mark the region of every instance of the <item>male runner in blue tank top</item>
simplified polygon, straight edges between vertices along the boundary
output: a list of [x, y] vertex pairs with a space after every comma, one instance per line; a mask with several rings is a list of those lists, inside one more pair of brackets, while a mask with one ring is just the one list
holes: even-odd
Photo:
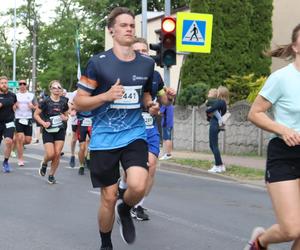
[[[141, 200], [145, 193], [148, 175], [148, 150], [146, 140], [147, 136], [144, 121], [142, 115], [142, 106], [146, 106], [152, 114], [158, 113], [159, 105], [153, 102], [150, 95], [154, 66], [154, 62], [150, 57], [139, 54], [132, 49], [135, 33], [134, 15], [128, 8], [117, 7], [108, 16], [107, 25], [113, 40], [113, 48], [109, 50], [94, 56], [90, 59], [84, 72], [78, 84], [78, 91], [74, 101], [76, 110], [92, 110], [93, 116], [92, 134], [90, 144], [90, 164], [92, 186], [101, 188], [101, 202], [98, 215], [99, 226], [102, 243], [101, 250], [112, 250], [111, 233], [114, 221], [114, 207], [123, 240], [130, 245], [135, 239], [135, 229], [130, 213], [130, 209]], [[128, 188], [125, 192], [122, 201], [115, 206], [117, 199], [117, 182], [120, 176], [119, 169], [119, 162], [121, 163], [127, 177]]]

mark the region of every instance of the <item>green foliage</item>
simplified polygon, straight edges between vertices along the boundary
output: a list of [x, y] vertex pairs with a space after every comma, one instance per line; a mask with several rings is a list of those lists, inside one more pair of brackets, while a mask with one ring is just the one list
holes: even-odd
[[225, 85], [228, 89], [230, 93], [230, 102], [233, 103], [237, 102], [238, 101], [246, 99], [251, 91], [251, 87], [250, 89], [251, 84], [255, 81], [254, 78], [254, 74], [248, 74], [250, 75], [242, 76], [232, 75], [232, 76], [228, 78], [224, 81]]
[[267, 79], [268, 78], [263, 76], [259, 78], [254, 81], [256, 82], [250, 83], [250, 92], [247, 98], [247, 101], [251, 103], [253, 103], [260, 90], [261, 90]]
[[203, 104], [205, 102], [208, 89], [207, 85], [203, 83], [195, 83], [197, 84], [192, 84], [183, 89], [182, 90], [178, 96], [177, 101], [178, 104], [181, 105], [185, 106], [188, 105], [199, 106]]
[[[215, 87], [224, 84], [224, 80], [234, 75], [245, 76], [254, 73], [256, 77], [267, 75], [270, 73], [271, 59], [263, 57], [262, 51], [269, 48], [272, 35], [271, 21], [272, 13], [272, 0], [248, 0], [240, 1], [224, 0], [220, 1], [202, 0], [191, 0], [191, 12], [202, 13], [209, 13], [213, 14], [213, 23], [212, 50], [210, 54], [191, 53], [186, 59], [182, 68], [182, 89], [195, 82], [203, 82], [210, 87]], [[249, 92], [241, 90], [237, 92], [240, 93], [246, 98]], [[241, 99], [241, 97], [234, 97], [234, 99]]]
[[229, 90], [230, 94], [230, 103], [234, 103], [238, 101], [247, 99], [249, 102], [253, 102], [258, 93], [262, 87], [266, 80], [266, 77], [262, 76], [260, 78], [256, 79], [253, 73], [252, 74], [241, 76], [234, 75], [228, 78], [224, 81], [225, 85]]
[[[77, 62], [75, 52], [75, 34], [77, 29], [79, 31], [81, 68], [84, 68], [88, 60], [91, 56], [104, 50], [106, 17], [113, 8], [117, 6], [125, 6], [130, 8], [133, 12], [137, 14], [141, 13], [141, 0], [135, 0], [58, 0], [58, 6], [55, 11], [56, 15], [50, 23], [42, 23], [39, 11], [42, 3], [39, 5], [37, 0], [24, 0], [23, 5], [17, 8], [17, 26], [26, 29], [27, 37], [22, 41], [17, 41], [17, 67], [16, 71], [17, 79], [23, 78], [32, 79], [32, 45], [34, 28], [37, 35], [37, 78], [38, 86], [46, 89], [49, 82], [54, 79], [60, 80], [65, 88], [69, 90], [74, 89], [77, 82]], [[7, 36], [9, 28], [12, 28], [12, 18], [0, 25], [0, 74], [12, 78], [13, 64], [12, 45]], [[164, 1], [158, 0], [148, 1], [148, 10], [156, 10], [160, 11], [164, 9]], [[171, 4], [172, 9], [189, 5], [190, 0], [173, 0]], [[13, 8], [6, 13], [0, 13], [0, 18], [4, 15], [13, 16]]]

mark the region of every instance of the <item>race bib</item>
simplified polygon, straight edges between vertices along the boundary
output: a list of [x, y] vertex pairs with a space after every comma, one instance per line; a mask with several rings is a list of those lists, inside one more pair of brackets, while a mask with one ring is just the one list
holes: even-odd
[[147, 112], [142, 112], [142, 115], [145, 122], [146, 128], [146, 129], [150, 129], [154, 127], [154, 120], [152, 116]]
[[19, 123], [23, 125], [27, 126], [29, 123], [28, 119], [27, 119], [21, 118], [23, 119], [19, 119]]
[[50, 117], [51, 125], [52, 128], [58, 127], [62, 126], [62, 120], [60, 116], [61, 115], [56, 115], [58, 116], [54, 116]]
[[92, 119], [90, 118], [84, 118], [82, 121], [81, 126], [92, 126]]
[[54, 127], [56, 128], [46, 128], [45, 130], [49, 133], [55, 133], [59, 132], [60, 128], [58, 127]]
[[13, 121], [5, 124], [6, 128], [16, 127], [15, 126], [15, 125]]
[[115, 100], [110, 106], [111, 108], [118, 109], [137, 109], [141, 107], [140, 102], [141, 97], [142, 93], [142, 85], [138, 85], [140, 86], [124, 86], [124, 90], [125, 92], [122, 98], [123, 99]]

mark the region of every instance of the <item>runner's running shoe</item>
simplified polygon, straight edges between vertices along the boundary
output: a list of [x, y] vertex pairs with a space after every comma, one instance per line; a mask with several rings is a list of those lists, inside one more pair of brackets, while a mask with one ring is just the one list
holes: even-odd
[[142, 206], [138, 206], [138, 207], [135, 208], [135, 207], [131, 209], [131, 215], [134, 219], [135, 218], [140, 221], [144, 221], [149, 220], [149, 216], [145, 213], [144, 208]]
[[112, 245], [111, 247], [109, 246], [107, 247], [101, 247], [100, 250], [113, 250], [113, 249]]
[[56, 180], [54, 176], [53, 175], [49, 175], [48, 178], [48, 183], [51, 184], [55, 184], [56, 182]]
[[24, 167], [24, 161], [20, 160], [18, 162], [18, 166], [20, 167]]
[[126, 212], [122, 211], [121, 208], [123, 202], [117, 202], [115, 209], [115, 213], [117, 218], [117, 221], [119, 225], [120, 233], [122, 238], [125, 243], [130, 244], [134, 243], [136, 235], [135, 232], [135, 227], [132, 218], [130, 214], [130, 211]]
[[253, 229], [251, 237], [249, 241], [245, 247], [244, 250], [267, 250], [267, 248], [261, 248], [258, 242], [258, 237], [265, 232], [265, 229], [261, 227], [257, 227]]
[[3, 171], [4, 173], [8, 173], [11, 172], [11, 168], [9, 163], [8, 162], [8, 161], [5, 162], [4, 160], [3, 165]]
[[78, 171], [79, 176], [80, 175], [84, 175], [84, 167], [82, 166], [81, 165]]
[[75, 166], [75, 156], [71, 156], [70, 161], [69, 163], [70, 167], [74, 168]]
[[39, 173], [39, 175], [43, 177], [45, 176], [47, 168], [47, 163], [46, 165], [43, 161], [43, 159], [40, 164], [41, 168], [40, 166]]

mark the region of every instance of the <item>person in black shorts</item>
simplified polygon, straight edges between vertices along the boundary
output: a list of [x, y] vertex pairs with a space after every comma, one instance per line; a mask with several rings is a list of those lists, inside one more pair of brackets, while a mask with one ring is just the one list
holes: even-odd
[[16, 95], [8, 90], [8, 78], [5, 76], [0, 76], [0, 145], [3, 137], [5, 145], [4, 152], [4, 160], [2, 165], [4, 174], [11, 172], [11, 167], [8, 161], [12, 150], [13, 144], [13, 138], [15, 130], [14, 117], [15, 119], [14, 112], [15, 108], [15, 104], [17, 101]]
[[44, 158], [41, 162], [41, 166], [38, 173], [42, 176], [45, 176], [47, 168], [48, 162], [51, 161], [51, 167], [49, 172], [48, 181], [49, 184], [53, 184], [57, 182], [54, 176], [58, 168], [62, 150], [64, 143], [66, 131], [64, 127], [64, 122], [68, 121], [68, 104], [65, 99], [60, 96], [61, 88], [62, 88], [60, 82], [56, 80], [52, 80], [49, 85], [49, 88], [51, 95], [43, 100], [38, 106], [34, 113], [34, 117], [37, 122], [43, 126], [42, 136], [45, 150]]
[[[292, 57], [293, 61], [290, 64], [272, 73], [268, 78], [255, 100], [249, 112], [248, 119], [259, 127], [274, 134], [269, 142], [267, 152], [267, 159], [265, 177], [268, 192], [271, 198], [277, 221], [278, 222], [267, 229], [260, 227], [254, 228], [249, 243], [245, 246], [244, 250], [258, 250], [267, 249], [272, 244], [293, 241], [291, 249], [296, 250], [300, 249], [300, 101], [299, 97], [300, 89], [300, 23], [293, 30], [291, 43], [268, 52], [269, 56], [287, 59]], [[268, 110], [272, 110], [273, 116], [272, 120], [267, 113]]]
[[[98, 216], [99, 229], [102, 243], [101, 250], [113, 250], [111, 236], [115, 215], [119, 224], [122, 238], [127, 244], [132, 244], [135, 240], [135, 228], [130, 213], [131, 208], [141, 200], [145, 193], [148, 176], [148, 168], [147, 163], [148, 157], [147, 138], [145, 124], [142, 115], [142, 105], [152, 114], [159, 113], [159, 104], [153, 102], [150, 94], [154, 69], [154, 62], [152, 58], [134, 51], [132, 46], [135, 36], [135, 28], [134, 15], [128, 8], [117, 7], [108, 15], [107, 26], [113, 39], [113, 49], [97, 54], [90, 59], [80, 79], [76, 96], [74, 100], [75, 108], [82, 111], [92, 110], [93, 115], [92, 134], [90, 142], [90, 167], [92, 186], [101, 188], [101, 198]], [[116, 204], [117, 200], [118, 180], [120, 176], [119, 164], [121, 164], [126, 174], [128, 187], [120, 201]]]
[[15, 114], [15, 122], [16, 130], [15, 141], [17, 150], [18, 158], [18, 166], [24, 166], [24, 159], [23, 157], [24, 145], [30, 144], [32, 139], [32, 122], [33, 110], [36, 105], [34, 94], [27, 91], [27, 84], [25, 80], [19, 80], [19, 90], [17, 94], [16, 93], [17, 99]]
[[78, 172], [79, 175], [84, 175], [84, 170], [85, 160], [88, 154], [87, 150], [89, 139], [91, 138], [92, 122], [92, 113], [89, 111], [79, 111], [81, 112], [77, 112], [77, 138], [79, 143], [79, 147], [78, 158], [80, 165]]

